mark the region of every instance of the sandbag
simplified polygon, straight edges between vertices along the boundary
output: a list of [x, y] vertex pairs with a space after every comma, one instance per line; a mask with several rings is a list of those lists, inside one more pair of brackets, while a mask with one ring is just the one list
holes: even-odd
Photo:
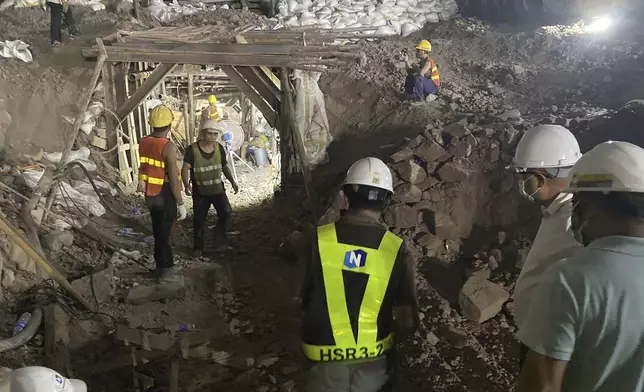
[[327, 154], [326, 149], [333, 139], [330, 132], [325, 105], [324, 96], [317, 82], [321, 73], [317, 72], [294, 70], [296, 97], [295, 108], [296, 118], [304, 145], [306, 158], [309, 164], [314, 166], [327, 160]]
[[395, 30], [390, 26], [382, 26], [377, 29], [376, 34], [381, 35], [399, 35], [399, 32]]
[[401, 35], [404, 37], [408, 36], [413, 33], [421, 29], [421, 27], [416, 24], [408, 23], [401, 26]]
[[434, 13], [431, 13], [425, 14], [426, 22], [429, 23], [438, 23], [440, 20], [438, 13], [432, 12]]
[[0, 43], [0, 57], [7, 58], [16, 58], [24, 62], [29, 63], [33, 61], [33, 57], [29, 49], [28, 49], [30, 45], [20, 40], [16, 40], [12, 41], [7, 40]]

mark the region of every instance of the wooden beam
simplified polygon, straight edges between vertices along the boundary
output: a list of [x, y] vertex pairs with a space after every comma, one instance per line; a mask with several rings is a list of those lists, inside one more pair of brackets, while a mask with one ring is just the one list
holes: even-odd
[[194, 143], [195, 137], [195, 119], [196, 115], [194, 101], [194, 93], [193, 76], [189, 72], [188, 77], [188, 98], [187, 111], [188, 119], [187, 117], [188, 133], [188, 140], [190, 144]]
[[[213, 64], [237, 66], [261, 66], [298, 68], [318, 65], [335, 66], [340, 66], [348, 63], [348, 61], [337, 58], [324, 59], [310, 58], [295, 58], [283, 55], [253, 55], [255, 56], [236, 54], [214, 54], [206, 51], [200, 52], [170, 51], [137, 51], [123, 50], [117, 47], [106, 47], [108, 55], [107, 61], [116, 62], [128, 62], [145, 61], [161, 63], [165, 65], [172, 64], [186, 64], [209, 65]], [[146, 80], [152, 79], [152, 76]]]
[[[126, 116], [142, 103], [157, 86], [163, 81], [167, 74], [171, 72], [176, 67], [176, 63], [171, 63], [169, 64], [160, 64], [150, 76], [143, 83], [125, 103], [116, 110], [116, 114], [120, 120]], [[138, 61], [145, 61], [148, 59], [142, 59]], [[113, 60], [109, 58], [110, 55], [108, 54], [108, 60]]]
[[234, 67], [228, 66], [221, 66], [221, 69], [236, 83], [239, 88], [262, 113], [267, 121], [272, 127], [276, 126], [278, 118], [278, 114], [257, 92], [243, 77]]
[[249, 83], [276, 112], [278, 112], [280, 107], [281, 96], [278, 97], [266, 84], [258, 75], [254, 73], [250, 67], [235, 67], [239, 74], [243, 76], [245, 80]]
[[286, 102], [287, 114], [289, 118], [291, 127], [291, 132], [294, 137], [296, 150], [299, 157], [306, 190], [311, 206], [311, 211], [315, 222], [317, 222], [319, 217], [317, 199], [314, 191], [312, 188], [312, 177], [300, 129], [295, 118], [294, 96], [288, 80], [289, 70], [285, 69], [282, 69], [281, 74], [281, 85], [284, 92], [284, 101]]

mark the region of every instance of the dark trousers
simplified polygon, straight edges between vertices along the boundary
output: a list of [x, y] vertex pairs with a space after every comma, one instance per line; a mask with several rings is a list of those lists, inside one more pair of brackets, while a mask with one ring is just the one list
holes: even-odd
[[172, 235], [177, 216], [177, 205], [168, 184], [165, 184], [160, 194], [152, 197], [146, 197], [146, 203], [150, 212], [152, 222], [153, 234], [155, 240], [154, 245], [154, 256], [157, 270], [164, 268], [172, 268], [173, 266]]
[[62, 42], [62, 34], [61, 32], [63, 20], [67, 27], [70, 35], [76, 35], [76, 27], [72, 12], [71, 5], [65, 12], [62, 4], [48, 2], [46, 3], [50, 10], [51, 14], [51, 23], [50, 34], [51, 42], [54, 43], [55, 41]]
[[525, 345], [521, 343], [520, 347], [519, 358], [519, 366], [520, 370], [522, 369], [528, 354], [529, 350], [528, 346]]
[[215, 228], [215, 243], [218, 245], [224, 245], [226, 241], [226, 231], [232, 214], [232, 210], [229, 201], [225, 192], [214, 195], [200, 195], [194, 188], [193, 193], [193, 203], [194, 215], [193, 219], [194, 231], [194, 249], [203, 251], [204, 247], [204, 237], [207, 217], [211, 204], [215, 208], [218, 218]]
[[406, 79], [405, 84], [405, 92], [413, 97], [413, 99], [420, 100], [425, 99], [428, 95], [433, 94], [437, 94], [439, 90], [438, 86], [428, 78], [424, 76], [412, 74], [409, 74]]

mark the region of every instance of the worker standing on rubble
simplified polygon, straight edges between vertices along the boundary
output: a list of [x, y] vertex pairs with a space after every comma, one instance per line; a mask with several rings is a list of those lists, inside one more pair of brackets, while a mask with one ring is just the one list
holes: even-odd
[[572, 391], [595, 392], [642, 391], [644, 387], [644, 346], [641, 341], [644, 334], [644, 262], [644, 149], [626, 142], [606, 142], [597, 146], [580, 158], [572, 169], [570, 185], [566, 191], [573, 194], [573, 230], [584, 247], [548, 270], [534, 295], [527, 317], [518, 332], [518, 337], [530, 350], [520, 376], [519, 391]]
[[50, 37], [52, 46], [57, 47], [62, 45], [62, 24], [64, 22], [68, 29], [69, 37], [71, 40], [75, 39], [77, 33], [76, 26], [70, 5], [68, 0], [41, 0], [41, 7], [46, 11], [49, 9], [51, 15], [50, 28]]
[[198, 141], [187, 148], [184, 157], [182, 173], [186, 194], [192, 196], [194, 212], [193, 222], [194, 226], [194, 242], [193, 255], [198, 258], [202, 255], [204, 248], [204, 235], [207, 217], [210, 206], [213, 205], [217, 213], [218, 219], [215, 228], [215, 244], [221, 249], [227, 248], [226, 237], [226, 232], [232, 213], [232, 209], [226, 194], [222, 178], [222, 173], [230, 182], [235, 193], [239, 192], [239, 188], [227, 163], [225, 147], [216, 140], [221, 131], [219, 121], [212, 119], [204, 122], [201, 131], [201, 136]]
[[438, 93], [440, 89], [440, 78], [437, 66], [433, 59], [430, 58], [429, 53], [432, 49], [431, 43], [427, 40], [422, 40], [416, 47], [416, 58], [420, 61], [414, 64], [404, 53], [403, 58], [407, 64], [408, 70], [408, 74], [404, 86], [407, 99], [417, 101], [424, 100], [430, 95], [435, 97]]
[[146, 203], [150, 212], [152, 223], [154, 239], [154, 254], [157, 275], [162, 283], [170, 283], [180, 281], [179, 277], [175, 276], [173, 270], [172, 234], [176, 220], [184, 220], [187, 214], [182, 198], [181, 182], [177, 162], [177, 148], [170, 140], [171, 125], [174, 118], [172, 111], [166, 105], [159, 105], [152, 110], [149, 117], [149, 123], [153, 130], [151, 134], [140, 140], [139, 145], [140, 162], [139, 175], [139, 190], [145, 193]]
[[332, 391], [373, 392], [390, 390], [392, 382], [392, 357], [394, 345], [394, 323], [401, 331], [412, 332], [419, 324], [414, 275], [414, 265], [401, 238], [386, 230], [379, 222], [380, 215], [392, 196], [392, 176], [389, 168], [379, 159], [370, 157], [355, 162], [348, 171], [342, 188], [349, 207], [345, 215], [336, 223], [318, 227], [310, 246], [306, 277], [300, 297], [304, 314], [301, 334], [304, 354], [314, 363], [308, 374], [307, 392], [328, 392]]
[[[515, 286], [514, 294], [515, 308], [515, 321], [519, 327], [523, 324], [540, 277], [548, 267], [580, 248], [571, 230], [572, 194], [562, 192], [568, 185], [568, 176], [572, 167], [581, 156], [579, 145], [570, 131], [560, 125], [541, 125], [527, 130], [517, 146], [513, 164], [518, 180], [519, 190], [524, 198], [539, 205], [542, 211], [543, 217], [538, 231]], [[526, 346], [521, 345], [520, 362], [522, 364], [528, 351]]]
[[209, 120], [222, 121], [218, 111], [216, 105], [218, 101], [215, 95], [210, 95], [208, 98], [209, 105], [203, 109], [201, 113], [200, 124], [200, 129], [202, 129], [205, 121]]

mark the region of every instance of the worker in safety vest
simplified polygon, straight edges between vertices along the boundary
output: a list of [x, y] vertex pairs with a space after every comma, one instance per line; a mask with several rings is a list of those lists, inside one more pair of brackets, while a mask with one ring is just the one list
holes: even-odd
[[87, 386], [85, 382], [77, 379], [67, 379], [55, 371], [46, 367], [32, 366], [12, 370], [4, 368], [0, 369], [0, 392], [87, 392]]
[[201, 113], [200, 124], [200, 129], [202, 129], [205, 121], [209, 120], [222, 121], [218, 111], [216, 105], [218, 101], [215, 95], [210, 95], [208, 98], [209, 105], [203, 109]]
[[226, 232], [232, 213], [232, 209], [226, 194], [222, 177], [222, 173], [230, 182], [235, 193], [239, 192], [239, 188], [235, 181], [231, 171], [227, 164], [226, 151], [223, 145], [217, 142], [217, 138], [221, 131], [219, 122], [211, 119], [204, 123], [201, 130], [201, 136], [198, 141], [187, 148], [183, 159], [182, 175], [187, 195], [191, 195], [193, 199], [194, 248], [192, 253], [196, 257], [200, 257], [204, 249], [204, 234], [208, 212], [211, 205], [215, 208], [218, 218], [215, 228], [215, 244], [221, 249], [227, 247], [226, 240]]
[[393, 194], [391, 171], [380, 159], [369, 157], [355, 162], [348, 171], [342, 188], [349, 208], [338, 222], [318, 227], [310, 246], [306, 277], [300, 297], [304, 314], [301, 336], [304, 354], [314, 363], [308, 375], [307, 392], [337, 391], [366, 392], [386, 391], [393, 385], [391, 353], [394, 346], [394, 328], [407, 332], [415, 330], [419, 322], [414, 276], [414, 263], [406, 249], [402, 239], [382, 227], [378, 220]]
[[427, 40], [422, 40], [416, 47], [416, 56], [419, 61], [416, 65], [404, 54], [403, 59], [407, 62], [408, 70], [408, 74], [405, 83], [405, 92], [408, 99], [413, 100], [424, 100], [430, 95], [434, 96], [440, 91], [440, 78], [437, 66], [433, 59], [430, 58], [429, 54], [432, 50], [432, 44]]
[[139, 190], [145, 193], [146, 203], [150, 212], [155, 242], [154, 247], [154, 254], [157, 274], [161, 282], [176, 282], [181, 280], [173, 274], [173, 266], [172, 235], [175, 221], [186, 219], [186, 209], [183, 203], [181, 184], [177, 162], [177, 147], [169, 140], [173, 118], [173, 112], [165, 105], [159, 105], [152, 110], [149, 117], [149, 123], [153, 130], [151, 134], [140, 140], [139, 145], [140, 162], [139, 175]]

